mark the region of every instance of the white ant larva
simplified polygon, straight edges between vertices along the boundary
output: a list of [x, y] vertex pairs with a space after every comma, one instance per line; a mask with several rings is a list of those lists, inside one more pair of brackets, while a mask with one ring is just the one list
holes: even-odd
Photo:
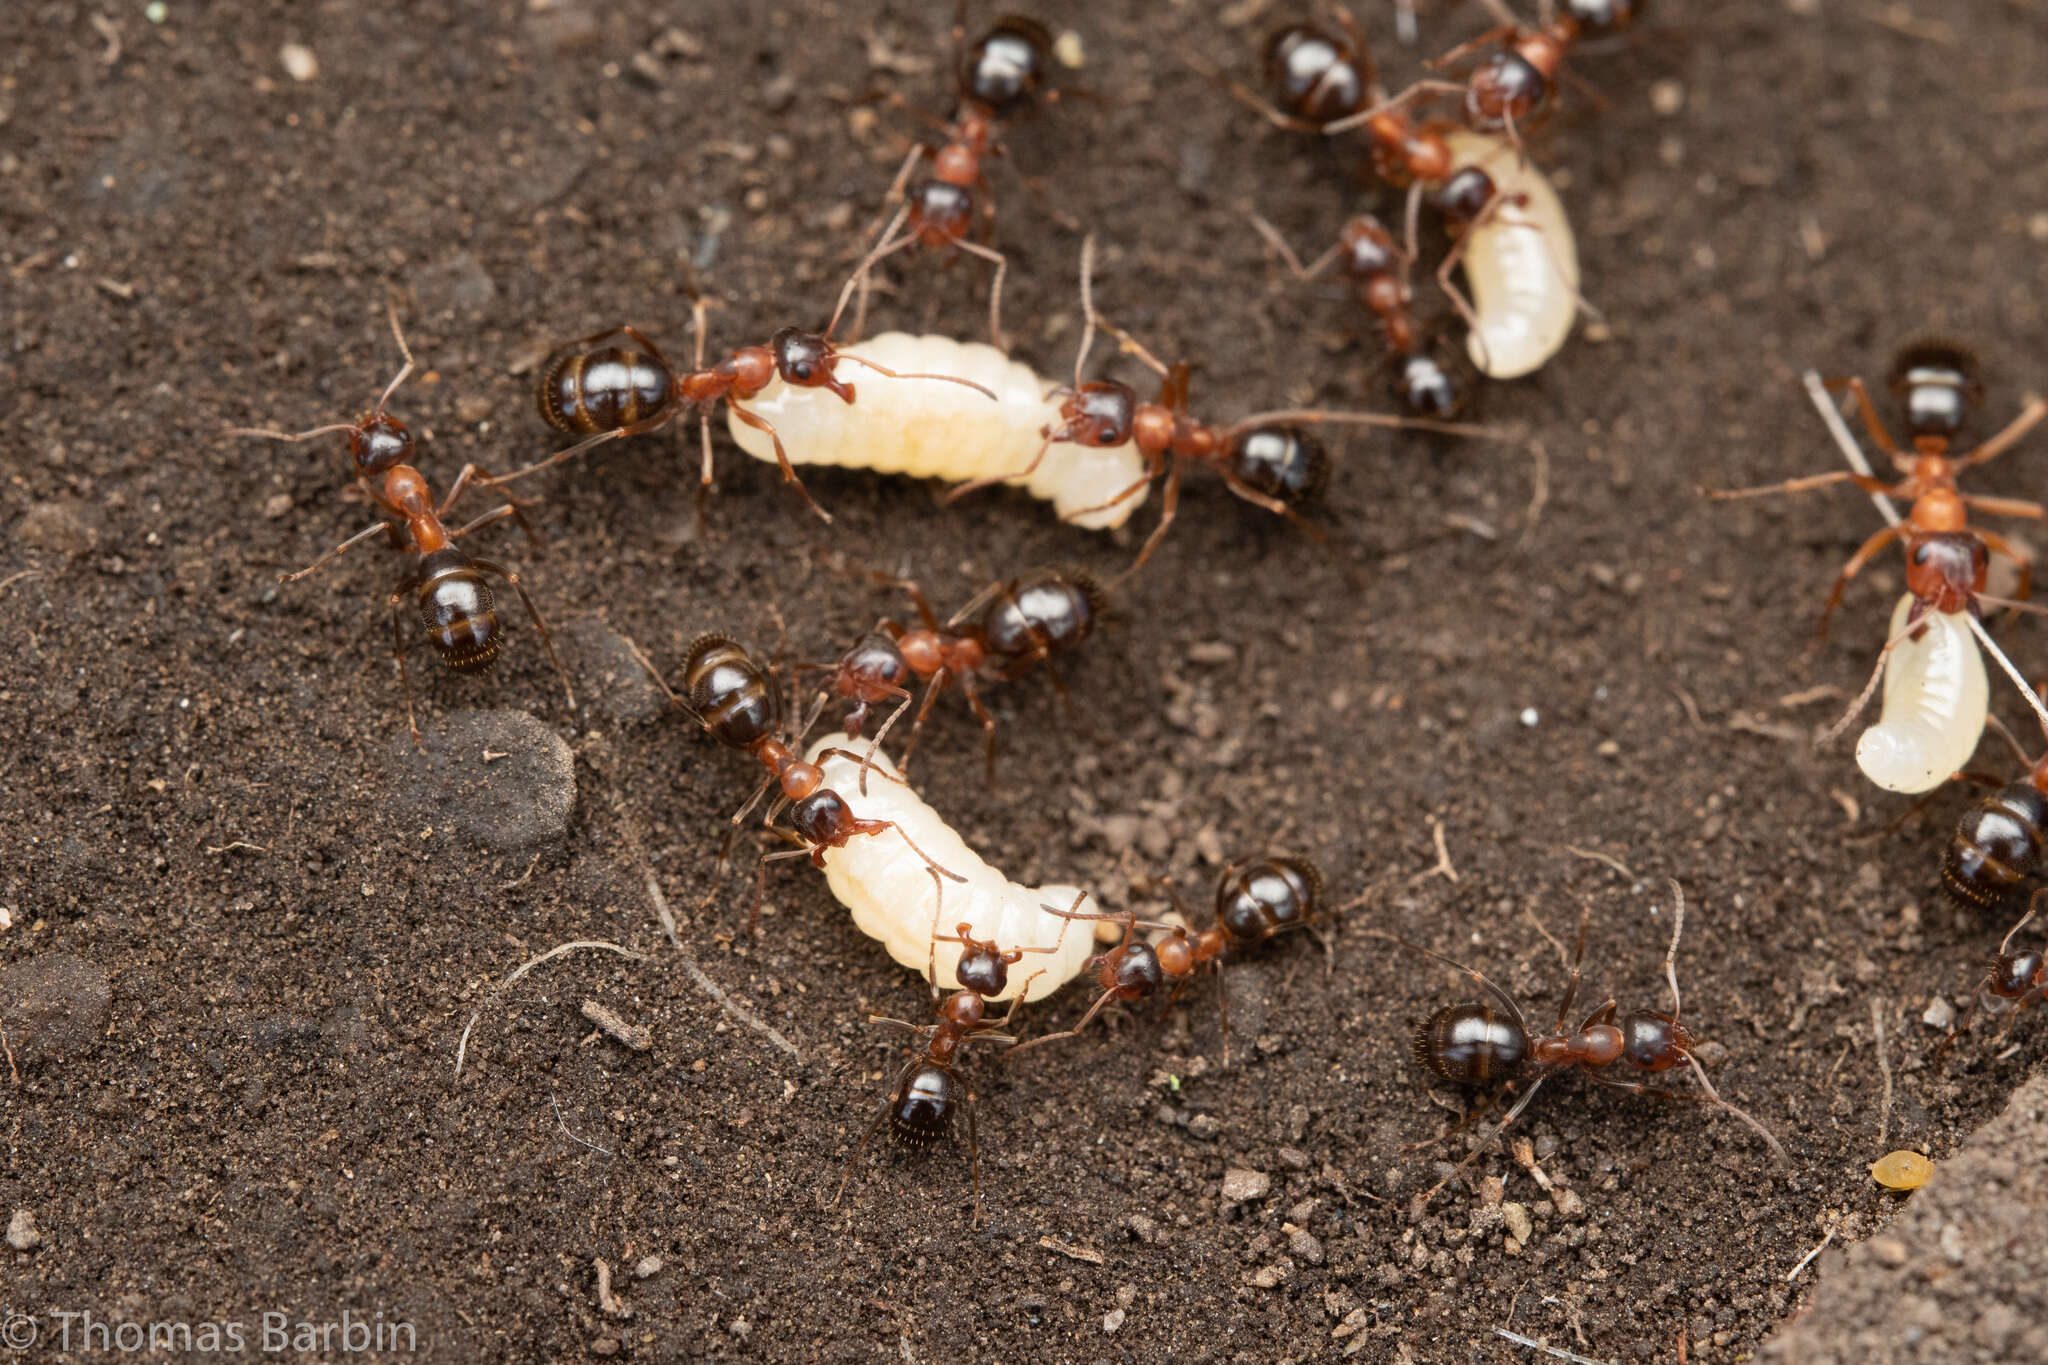
[[[1145, 477], [1147, 467], [1132, 442], [1102, 449], [1064, 441], [1046, 445], [1045, 432], [1063, 423], [1057, 384], [989, 345], [940, 336], [891, 332], [838, 348], [841, 355], [904, 372], [947, 374], [994, 392], [996, 401], [958, 385], [906, 382], [877, 372], [859, 378], [859, 402], [850, 404], [819, 390], [772, 382], [748, 405], [780, 432], [793, 464], [827, 464], [964, 483], [1030, 468], [1030, 473], [1005, 480], [1050, 503], [1061, 518], [1084, 528], [1106, 530], [1122, 525], [1146, 499], [1146, 489], [1126, 492]], [[737, 445], [758, 459], [777, 458], [767, 435], [729, 414], [729, 428]]]
[[[1492, 378], [1511, 379], [1533, 373], [1558, 352], [1571, 332], [1579, 301], [1580, 274], [1574, 236], [1560, 200], [1546, 178], [1509, 140], [1457, 129], [1445, 135], [1458, 171], [1447, 180], [1440, 198], [1452, 202], [1467, 171], [1480, 171], [1491, 185], [1493, 195], [1468, 223], [1454, 251], [1464, 267], [1472, 296], [1473, 328], [1466, 345], [1474, 365]], [[1438, 205], [1456, 217], [1453, 202]]]
[[[1015, 883], [984, 861], [899, 775], [884, 753], [874, 752], [865, 794], [861, 790], [861, 759], [846, 752], [858, 742], [836, 733], [815, 741], [806, 757], [822, 768], [822, 785], [836, 790], [858, 818], [888, 820], [896, 829], [822, 851], [828, 885], [863, 932], [881, 941], [896, 962], [922, 973], [934, 966], [932, 944], [963, 924], [971, 938], [1042, 954], [1027, 982], [1011, 982], [989, 999], [1006, 999], [1024, 987], [1027, 1001], [1043, 998], [1083, 972], [1095, 950], [1094, 934], [1041, 907], [1050, 904], [1083, 914], [1100, 911], [1095, 902], [1071, 885], [1028, 887]], [[942, 957], [936, 962], [936, 985], [941, 991], [961, 988], [952, 964]], [[961, 880], [939, 883], [904, 837]]]
[[[1895, 641], [1883, 666], [1883, 694], [1879, 721], [1864, 731], [1856, 745], [1856, 759], [1865, 776], [1883, 789], [1910, 794], [1932, 790], [1965, 764], [1978, 745], [1988, 714], [1988, 679], [1981, 654], [1968, 626], [1966, 609], [1962, 613], [1924, 612], [1916, 624], [1926, 627], [1912, 638]], [[1908, 619], [1916, 599], [1907, 593], [1892, 614], [1890, 639], [1909, 629]]]

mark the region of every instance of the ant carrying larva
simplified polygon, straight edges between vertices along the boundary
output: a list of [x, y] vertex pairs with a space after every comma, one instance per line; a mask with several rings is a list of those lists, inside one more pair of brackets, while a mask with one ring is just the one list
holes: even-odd
[[233, 428], [229, 435], [298, 442], [337, 432], [346, 434], [354, 483], [381, 514], [377, 520], [300, 570], [278, 576], [281, 584], [303, 579], [363, 541], [383, 533], [393, 547], [417, 557], [412, 576], [389, 595], [393, 616], [393, 644], [412, 741], [421, 744], [405, 660], [407, 645], [400, 609], [409, 593], [415, 598], [421, 625], [448, 670], [480, 673], [493, 667], [503, 644], [503, 629], [486, 576], [500, 577], [515, 590], [540, 635], [573, 713], [576, 705], [573, 687], [556, 654], [547, 625], [517, 574], [489, 560], [474, 557], [454, 544], [459, 538], [509, 516], [517, 521], [537, 550], [543, 545], [514, 498], [451, 531], [443, 520], [468, 489], [497, 482], [480, 465], [466, 464], [437, 508], [427, 479], [413, 464], [416, 441], [405, 424], [387, 411], [390, 399], [416, 367], [398, 322], [395, 305], [389, 305], [387, 319], [405, 362], [371, 409], [352, 423], [333, 423], [297, 433], [257, 428]]
[[[1552, 1032], [1534, 1033], [1514, 998], [1474, 968], [1396, 936], [1366, 930], [1460, 972], [1480, 987], [1490, 999], [1445, 1006], [1415, 1031], [1413, 1053], [1418, 1064], [1438, 1077], [1463, 1086], [1483, 1086], [1526, 1079], [1529, 1085], [1493, 1131], [1495, 1138], [1513, 1124], [1551, 1074], [1578, 1067], [1594, 1082], [1611, 1088], [1719, 1106], [1759, 1135], [1777, 1159], [1787, 1159], [1780, 1142], [1750, 1115], [1721, 1096], [1694, 1055], [1695, 1038], [1682, 1024], [1675, 960], [1684, 923], [1685, 905], [1682, 889], [1673, 881], [1673, 931], [1664, 966], [1673, 1001], [1669, 1013], [1641, 1010], [1621, 1013], [1611, 997], [1574, 1027], [1569, 1021], [1579, 988], [1590, 909], [1581, 912], [1576, 950]], [[1696, 1076], [1703, 1093], [1675, 1091], [1608, 1077], [1603, 1070], [1621, 1061], [1653, 1074], [1687, 1064]], [[1487, 1147], [1482, 1141], [1437, 1184], [1417, 1198], [1416, 1208], [1425, 1206]]]

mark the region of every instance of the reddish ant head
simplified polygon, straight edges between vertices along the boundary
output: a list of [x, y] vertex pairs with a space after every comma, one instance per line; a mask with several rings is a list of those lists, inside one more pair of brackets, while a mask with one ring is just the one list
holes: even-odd
[[897, 642], [883, 631], [870, 631], [862, 635], [840, 661], [836, 677], [836, 687], [839, 694], [864, 703], [882, 701], [897, 694], [915, 675]]
[[934, 177], [920, 182], [910, 190], [908, 228], [923, 247], [940, 248], [965, 239], [971, 230], [975, 202], [971, 188]]
[[1293, 508], [1319, 501], [1328, 487], [1329, 459], [1321, 443], [1297, 429], [1282, 427], [1257, 427], [1238, 433], [1232, 440], [1226, 466], [1237, 482]]
[[1414, 1056], [1422, 1067], [1446, 1079], [1463, 1085], [1483, 1085], [1512, 1076], [1522, 1068], [1530, 1053], [1530, 1038], [1519, 1023], [1498, 1013], [1492, 1003], [1466, 1002], [1442, 1008], [1418, 1029], [1414, 1039]]
[[963, 991], [986, 997], [998, 995], [1006, 988], [1008, 967], [1017, 957], [997, 950], [994, 944], [967, 938], [969, 925], [961, 925], [957, 932], [965, 941], [955, 974]]
[[949, 1132], [956, 1103], [955, 1082], [950, 1072], [935, 1063], [925, 1062], [915, 1067], [903, 1078], [891, 1100], [888, 1114], [892, 1129], [899, 1139], [917, 1145], [928, 1145]]
[[786, 326], [773, 334], [769, 344], [775, 371], [785, 383], [794, 387], [826, 388], [848, 403], [854, 402], [854, 388], [836, 379], [833, 372], [839, 357], [830, 342], [823, 336]]
[[1053, 439], [1085, 446], [1112, 447], [1130, 442], [1139, 402], [1135, 389], [1118, 381], [1090, 381], [1082, 384], [1063, 401], [1061, 410], [1062, 423], [1052, 433]]
[[853, 830], [855, 817], [842, 798], [831, 788], [818, 789], [796, 801], [791, 810], [791, 825], [799, 836], [815, 850], [830, 846], [843, 846]]
[[2016, 999], [2048, 984], [2048, 957], [2039, 949], [2027, 949], [2019, 952], [1999, 955], [1994, 961], [1988, 987], [1995, 996], [2007, 999]]
[[361, 477], [375, 479], [392, 469], [413, 462], [415, 447], [414, 440], [407, 427], [399, 420], [380, 410], [364, 415], [346, 435], [356, 474]]
[[1497, 193], [1493, 179], [1479, 167], [1463, 167], [1449, 175], [1428, 195], [1432, 206], [1453, 224], [1469, 224], [1477, 219]]
[[1393, 274], [1398, 271], [1401, 261], [1393, 236], [1379, 220], [1370, 214], [1361, 214], [1347, 221], [1340, 234], [1341, 254], [1339, 258], [1340, 269], [1353, 280], [1368, 280]]
[[1988, 569], [1988, 553], [1982, 541], [1968, 531], [1916, 532], [1907, 539], [1907, 587], [1918, 602], [1938, 612], [1951, 613], [1964, 610], [1985, 587]]
[[1100, 975], [1103, 987], [1120, 1000], [1134, 1000], [1148, 997], [1160, 989], [1166, 979], [1159, 957], [1152, 945], [1138, 939], [1107, 955]]
[[1439, 342], [1424, 349], [1390, 357], [1390, 387], [1398, 403], [1411, 415], [1437, 420], [1450, 420], [1463, 410], [1471, 395], [1469, 362]]
[[1907, 344], [1895, 357], [1889, 379], [1890, 389], [1902, 399], [1907, 427], [1917, 446], [1928, 440], [1936, 452], [1946, 449], [1948, 441], [1960, 431], [1969, 409], [1983, 399], [1978, 360], [1968, 348], [1944, 339], [1926, 339]]
[[1310, 922], [1321, 900], [1322, 880], [1318, 868], [1303, 859], [1277, 856], [1263, 858], [1226, 876], [1219, 885], [1216, 900], [1216, 920], [1239, 944], [1248, 944]]
[[1374, 82], [1370, 56], [1347, 41], [1310, 24], [1296, 24], [1277, 30], [1268, 40], [1265, 56], [1266, 80], [1279, 108], [1301, 120], [1319, 125], [1334, 122], [1364, 107], [1367, 92]]
[[[1470, 122], [1479, 131], [1499, 131], [1511, 123], [1521, 123], [1534, 113], [1550, 94], [1550, 80], [1538, 66], [1520, 50], [1509, 49], [1492, 54], [1470, 77], [1465, 96], [1465, 109]], [[1530, 46], [1537, 46], [1549, 39], [1529, 39]]]
[[1045, 84], [1052, 45], [1051, 35], [1042, 25], [1027, 17], [1006, 14], [964, 53], [957, 76], [959, 93], [996, 114], [1009, 114], [1034, 99]]
[[502, 631], [489, 584], [467, 554], [451, 545], [421, 558], [417, 577], [422, 624], [443, 662], [453, 672], [479, 672], [491, 668], [501, 647]]
[[1620, 1026], [1624, 1041], [1623, 1051], [1628, 1060], [1637, 1067], [1652, 1071], [1664, 1071], [1679, 1064], [1694, 1047], [1694, 1039], [1676, 1019], [1666, 1014], [1647, 1012], [1633, 1012], [1622, 1017]]

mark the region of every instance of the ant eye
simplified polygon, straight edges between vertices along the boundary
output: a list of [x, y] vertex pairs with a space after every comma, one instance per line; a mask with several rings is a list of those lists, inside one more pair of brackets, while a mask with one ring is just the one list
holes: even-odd
[[791, 365], [790, 369], [791, 377], [798, 381], [806, 381], [812, 377], [814, 367], [808, 362], [799, 361]]

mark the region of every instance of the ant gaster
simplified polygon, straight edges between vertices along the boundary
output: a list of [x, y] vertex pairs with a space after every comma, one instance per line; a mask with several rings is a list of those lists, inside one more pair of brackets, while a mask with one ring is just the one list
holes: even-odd
[[555, 652], [547, 626], [517, 574], [489, 560], [474, 557], [453, 544], [457, 539], [508, 516], [514, 518], [537, 548], [542, 545], [514, 498], [452, 531], [442, 521], [473, 483], [484, 486], [496, 482], [482, 466], [466, 463], [445, 499], [435, 506], [429, 481], [412, 463], [417, 446], [407, 425], [387, 411], [390, 398], [416, 368], [392, 305], [386, 312], [404, 362], [372, 408], [352, 423], [329, 424], [294, 434], [270, 429], [234, 428], [227, 434], [299, 442], [337, 432], [346, 434], [355, 486], [382, 514], [374, 523], [298, 571], [280, 575], [281, 584], [305, 578], [361, 542], [383, 533], [393, 547], [418, 556], [412, 576], [388, 598], [393, 611], [393, 644], [413, 743], [421, 744], [405, 660], [406, 641], [401, 608], [409, 592], [416, 600], [421, 625], [447, 668], [457, 672], [481, 672], [492, 668], [503, 643], [503, 628], [486, 575], [499, 577], [512, 586], [541, 636], [548, 657], [562, 683], [570, 710], [576, 709], [573, 687]]

